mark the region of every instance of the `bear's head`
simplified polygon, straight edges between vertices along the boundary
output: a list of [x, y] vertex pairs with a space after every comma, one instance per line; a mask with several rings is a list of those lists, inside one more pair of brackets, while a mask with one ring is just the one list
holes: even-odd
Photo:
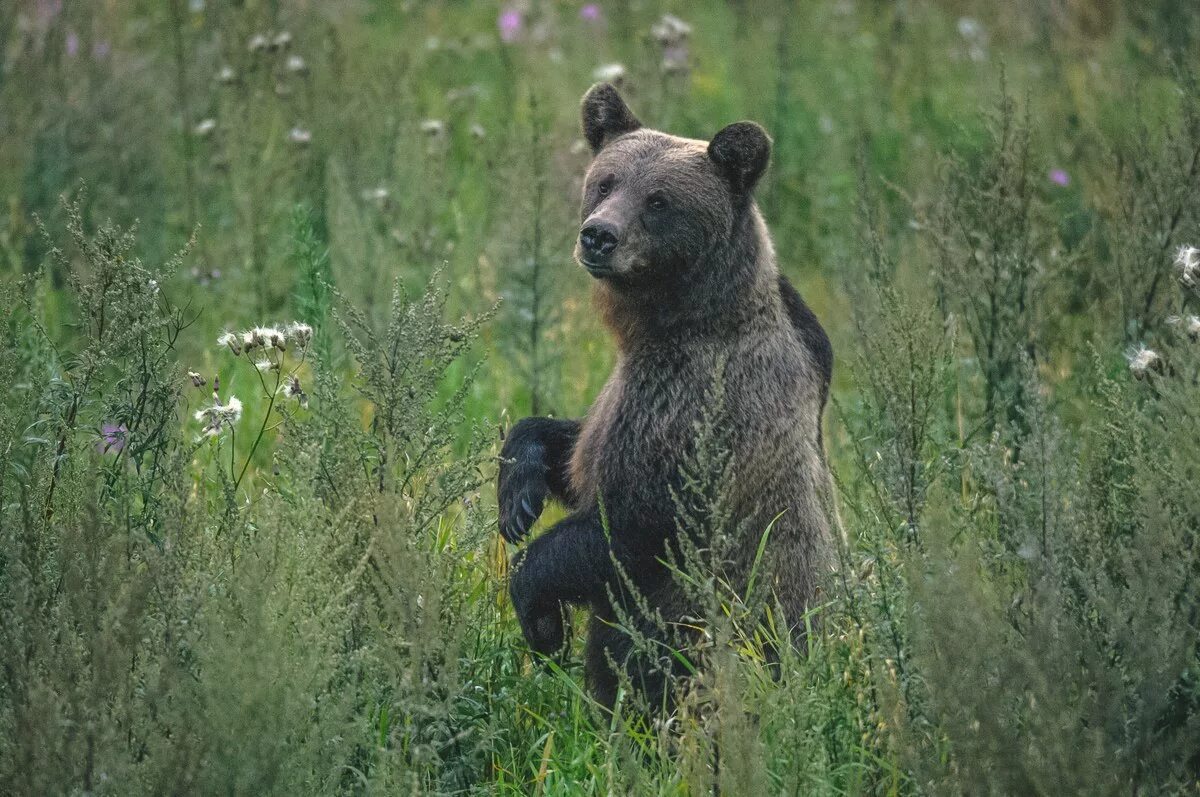
[[584, 180], [580, 233], [575, 249], [576, 260], [596, 278], [622, 293], [679, 287], [711, 275], [719, 255], [741, 236], [754, 236], [753, 224], [746, 224], [752, 213], [752, 192], [769, 161], [771, 142], [764, 129], [752, 122], [737, 122], [722, 129], [709, 142], [687, 139], [644, 128], [611, 84], [594, 85], [582, 100], [582, 130], [595, 156]]

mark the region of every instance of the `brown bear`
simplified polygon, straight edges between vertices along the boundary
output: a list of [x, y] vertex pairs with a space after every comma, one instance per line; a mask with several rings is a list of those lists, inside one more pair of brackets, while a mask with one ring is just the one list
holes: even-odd
[[[821, 420], [831, 375], [833, 349], [814, 315], [778, 269], [772, 243], [752, 194], [769, 161], [770, 141], [763, 129], [752, 121], [730, 124], [705, 143], [644, 128], [611, 85], [597, 84], [582, 101], [583, 133], [595, 154], [585, 179], [576, 260], [593, 278], [595, 304], [616, 342], [618, 358], [612, 375], [583, 421], [528, 417], [513, 427], [502, 448], [498, 482], [501, 534], [514, 544], [527, 535], [549, 496], [563, 503], [571, 513], [514, 556], [509, 595], [532, 650], [549, 656], [563, 651], [566, 605], [591, 607], [585, 669], [595, 698], [611, 707], [620, 681], [613, 662], [652, 703], [669, 701], [671, 667], [645, 660], [645, 646], [634, 646], [619, 620], [640, 616], [639, 631], [653, 637], [667, 623], [689, 622], [696, 615], [668, 562], [680, 528], [675, 514], [685, 464], [695, 451], [698, 426], [713, 406], [712, 389], [721, 370], [722, 433], [734, 477], [721, 498], [739, 530], [724, 572], [743, 589], [764, 532], [771, 528], [755, 577], [770, 585], [796, 640], [820, 579], [831, 563], [830, 480], [822, 444]], [[651, 623], [647, 608], [661, 616]]]

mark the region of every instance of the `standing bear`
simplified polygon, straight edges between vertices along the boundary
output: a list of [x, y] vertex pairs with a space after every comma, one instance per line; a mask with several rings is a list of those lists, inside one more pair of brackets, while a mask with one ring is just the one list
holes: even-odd
[[[770, 138], [753, 122], [731, 123], [707, 143], [645, 129], [610, 84], [597, 84], [582, 98], [582, 131], [595, 154], [585, 179], [576, 260], [593, 277], [594, 301], [619, 350], [615, 369], [583, 421], [527, 417], [512, 428], [502, 449], [498, 481], [501, 534], [515, 544], [528, 534], [550, 496], [571, 512], [513, 557], [510, 595], [524, 635], [534, 651], [551, 656], [564, 648], [568, 605], [589, 606], [586, 675], [595, 698], [611, 708], [620, 682], [617, 667], [651, 704], [669, 700], [672, 640], [662, 638], [664, 626], [693, 628], [704, 610], [691, 605], [674, 567], [681, 533], [677, 510], [700, 427], [713, 414], [714, 386], [720, 384], [720, 429], [731, 479], [721, 490], [722, 512], [736, 522], [721, 575], [741, 591], [753, 573], [782, 609], [793, 638], [800, 642], [804, 615], [831, 560], [831, 482], [823, 450], [821, 420], [831, 377], [832, 348], [816, 318], [777, 267], [773, 245], [752, 194], [770, 159]], [[636, 645], [627, 632], [632, 617], [640, 634], [658, 642]]]

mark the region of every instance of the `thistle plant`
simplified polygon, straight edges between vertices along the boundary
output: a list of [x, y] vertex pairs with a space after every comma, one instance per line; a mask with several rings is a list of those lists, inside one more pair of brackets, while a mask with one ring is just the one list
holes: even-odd
[[232, 394], [221, 400], [219, 378], [214, 378], [212, 404], [195, 412], [195, 420], [201, 423], [203, 437], [215, 438], [226, 432], [230, 435], [229, 479], [235, 492], [240, 487], [265, 435], [286, 423], [298, 408], [308, 409], [308, 398], [301, 384], [299, 373], [307, 361], [314, 332], [310, 325], [300, 322], [293, 322], [282, 327], [257, 326], [240, 333], [226, 331], [218, 337], [217, 344], [235, 357], [245, 370], [252, 370], [261, 391], [258, 397], [265, 405], [262, 419], [240, 469], [236, 467], [237, 445], [237, 429], [243, 413], [243, 403]]

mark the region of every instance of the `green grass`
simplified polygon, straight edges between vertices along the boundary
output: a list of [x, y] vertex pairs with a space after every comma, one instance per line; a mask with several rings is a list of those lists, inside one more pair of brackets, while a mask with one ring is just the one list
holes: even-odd
[[[965, 3], [602, 2], [594, 22], [574, 2], [513, 4], [523, 22], [514, 42], [501, 40], [498, 5], [471, 3], [168, 3], [30, 3], [0, 8], [0, 793], [973, 794], [1193, 794], [1200, 785], [1199, 589], [1200, 346], [1186, 331], [1200, 297], [1172, 262], [1179, 247], [1200, 244], [1200, 104], [1193, 61], [1200, 20], [1191, 2]], [[846, 536], [807, 650], [784, 649], [777, 669], [762, 654], [775, 618], [754, 616], [710, 573], [681, 574], [708, 599], [704, 643], [672, 654], [705, 664], [670, 721], [647, 725], [629, 698], [610, 717], [587, 698], [578, 651], [554, 667], [531, 660], [506, 600], [507, 550], [495, 533], [494, 461], [500, 429], [532, 412], [583, 414], [613, 366], [613, 347], [588, 303], [588, 276], [571, 263], [580, 179], [587, 165], [576, 105], [598, 66], [622, 63], [624, 96], [646, 124], [697, 138], [744, 117], [762, 122], [774, 137], [773, 163], [758, 192], [781, 262], [832, 336], [838, 363], [826, 430]], [[316, 328], [312, 346], [286, 349], [308, 404], [274, 393], [275, 376], [216, 343], [219, 333], [300, 320]], [[667, 73], [651, 28], [668, 11], [690, 23], [686, 71]], [[214, 381], [243, 402], [241, 417], [209, 439], [192, 413], [212, 405]], [[1125, 355], [1144, 343], [1163, 363], [1137, 379]]]

